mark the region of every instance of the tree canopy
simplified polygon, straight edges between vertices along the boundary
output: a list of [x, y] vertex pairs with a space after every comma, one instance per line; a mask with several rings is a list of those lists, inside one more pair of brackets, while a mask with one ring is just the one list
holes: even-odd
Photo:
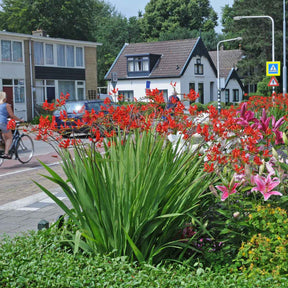
[[145, 8], [145, 12], [140, 20], [143, 33], [145, 39], [156, 40], [164, 33], [172, 33], [181, 29], [188, 31], [197, 30], [208, 31], [213, 30], [217, 23], [217, 15], [210, 5], [209, 0], [150, 0]]

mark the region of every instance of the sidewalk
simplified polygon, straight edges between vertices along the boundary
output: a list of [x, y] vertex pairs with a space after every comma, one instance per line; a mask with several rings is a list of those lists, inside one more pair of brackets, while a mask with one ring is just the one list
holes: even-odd
[[[56, 222], [59, 216], [64, 214], [62, 209], [55, 203], [43, 192], [24, 198], [4, 204], [0, 206], [0, 239], [5, 234], [11, 236], [15, 236], [20, 234], [23, 232], [27, 232], [30, 230], [38, 231], [38, 223], [42, 220], [48, 221], [50, 225], [55, 222]], [[67, 206], [69, 201], [65, 194], [58, 188], [52, 191], [61, 201], [62, 199]]]

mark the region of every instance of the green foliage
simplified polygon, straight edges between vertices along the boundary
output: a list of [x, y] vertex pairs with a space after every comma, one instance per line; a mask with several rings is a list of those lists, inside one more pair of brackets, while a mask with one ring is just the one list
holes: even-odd
[[95, 23], [94, 19], [95, 15], [102, 12], [106, 4], [100, 1], [90, 0], [50, 1], [45, 1], [41, 0], [33, 1], [26, 0], [22, 1], [16, 0], [3, 0], [1, 6], [3, 11], [0, 11], [1, 29], [14, 32], [31, 34], [32, 30], [42, 29], [46, 31], [50, 36], [55, 37], [83, 40], [92, 40], [93, 31], [95, 30]]
[[203, 0], [198, 1], [180, 0], [152, 0], [145, 6], [145, 12], [140, 20], [145, 39], [156, 40], [165, 31], [169, 33], [174, 32], [181, 28], [191, 30], [197, 30], [208, 31], [213, 30], [217, 23], [217, 15], [210, 5], [209, 1]]
[[[267, 75], [262, 81], [258, 83], [257, 88], [256, 94], [258, 95], [269, 96], [272, 94], [272, 87], [269, 87], [268, 85], [271, 79], [271, 77], [267, 77]], [[276, 87], [275, 92], [278, 92], [276, 91], [280, 89]]]
[[[177, 149], [173, 150], [172, 145], [166, 143], [164, 139], [150, 132], [141, 135], [129, 136], [121, 146], [121, 137], [115, 139], [116, 144], [106, 148], [103, 156], [98, 150], [87, 151], [81, 147], [76, 148], [73, 160], [68, 151], [60, 151], [63, 162], [63, 169], [67, 177], [69, 184], [50, 168], [45, 166], [51, 175], [48, 179], [58, 184], [63, 190], [71, 202], [73, 210], [68, 209], [61, 201], [43, 187], [37, 185], [45, 192], [64, 210], [78, 227], [80, 231], [74, 235], [75, 250], [80, 248], [104, 254], [111, 253], [115, 256], [127, 256], [132, 260], [135, 255], [140, 262], [144, 260], [158, 262], [165, 258], [176, 257], [173, 253], [179, 254], [184, 243], [180, 237], [183, 224], [190, 221], [194, 217], [202, 195], [213, 180], [212, 175], [204, 172], [202, 167], [203, 158], [189, 152], [177, 155]], [[81, 242], [81, 236], [86, 240]]]
[[287, 247], [288, 227], [287, 211], [278, 207], [274, 208], [269, 205], [265, 206], [257, 206], [256, 211], [250, 214], [248, 224], [255, 232], [249, 241], [243, 243], [235, 260], [240, 267], [243, 273], [251, 275], [269, 275], [270, 273], [274, 275], [287, 275], [288, 271], [286, 263], [288, 259]]
[[129, 263], [125, 257], [120, 257], [112, 258], [108, 256], [104, 256], [87, 254], [82, 254], [72, 255], [62, 244], [63, 236], [61, 231], [57, 229], [53, 227], [48, 230], [42, 230], [37, 233], [33, 232], [12, 238], [5, 238], [0, 241], [0, 287], [21, 288], [21, 287], [38, 288], [48, 288], [55, 287], [59, 288], [76, 287], [173, 287], [197, 287], [202, 288], [207, 287], [232, 288], [259, 287], [263, 288], [280, 287], [286, 287], [288, 278], [282, 277], [274, 278], [260, 275], [254, 276], [248, 279], [235, 270], [234, 273], [224, 268], [220, 271], [216, 272], [197, 263], [193, 266], [186, 264], [171, 264], [154, 266], [150, 265], [143, 265], [139, 267], [134, 264]]
[[52, 121], [52, 115], [50, 114], [43, 114], [45, 115], [35, 116], [30, 123], [31, 124], [35, 125], [33, 124], [39, 124], [39, 120], [41, 116], [43, 117], [47, 117], [47, 115], [50, 122]]

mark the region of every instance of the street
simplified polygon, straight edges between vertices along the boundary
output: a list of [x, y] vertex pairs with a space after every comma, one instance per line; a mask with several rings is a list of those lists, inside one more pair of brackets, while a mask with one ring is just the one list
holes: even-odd
[[42, 141], [34, 141], [34, 155], [30, 162], [26, 164], [22, 164], [17, 160], [5, 160], [0, 168], [0, 238], [4, 233], [13, 236], [21, 232], [32, 230], [37, 230], [37, 224], [41, 219], [45, 219], [51, 223], [56, 221], [58, 216], [64, 212], [32, 181], [38, 182], [54, 194], [60, 199], [66, 198], [57, 185], [41, 175], [50, 175], [40, 163], [39, 160], [48, 165], [61, 176], [64, 176], [60, 163], [62, 163], [52, 147], [48, 144]]
[[57, 173], [61, 174], [62, 172], [59, 162], [60, 161], [51, 145], [42, 141], [34, 141], [34, 150], [35, 152], [33, 157], [29, 163], [23, 164], [16, 160], [5, 160], [0, 168], [0, 205], [28, 196], [32, 195], [39, 192], [39, 189], [33, 181], [36, 181], [42, 184], [46, 184], [49, 186], [46, 188], [54, 188], [51, 182], [44, 178], [41, 174], [47, 175], [46, 170], [42, 166], [39, 160], [44, 162], [46, 164], [53, 167]]

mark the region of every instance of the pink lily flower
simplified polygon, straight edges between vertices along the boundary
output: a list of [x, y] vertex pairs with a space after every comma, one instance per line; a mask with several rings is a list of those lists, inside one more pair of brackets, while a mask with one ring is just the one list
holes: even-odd
[[267, 119], [267, 115], [265, 109], [263, 109], [262, 116], [258, 125], [258, 128], [262, 130], [265, 134], [266, 132], [269, 127], [269, 125], [271, 117], [268, 117]]
[[278, 191], [274, 191], [273, 189], [281, 183], [277, 177], [271, 179], [270, 173], [267, 177], [268, 178], [262, 177], [264, 176], [257, 175], [253, 177], [253, 180], [256, 185], [256, 187], [252, 188], [251, 192], [255, 191], [259, 191], [264, 197], [264, 201], [268, 200], [271, 195], [276, 195], [283, 196], [281, 195], [283, 194]]
[[231, 187], [223, 186], [215, 186], [216, 188], [222, 192], [223, 192], [222, 196], [221, 197], [221, 201], [223, 201], [227, 198], [230, 197], [228, 196], [237, 192], [236, 188], [241, 184], [239, 183], [235, 183], [231, 189]]
[[245, 127], [250, 125], [250, 122], [254, 122], [254, 124], [252, 124], [253, 128], [255, 124], [255, 122], [258, 122], [258, 118], [257, 120], [254, 116], [254, 112], [253, 112], [249, 110], [248, 111], [246, 110], [247, 106], [247, 104], [246, 102], [241, 105], [240, 113], [239, 111], [238, 114], [240, 114], [240, 117], [237, 122], [238, 124], [243, 126]]
[[285, 121], [284, 117], [281, 117], [277, 122], [274, 116], [272, 116], [272, 130], [275, 134], [276, 137], [275, 142], [276, 145], [281, 144], [283, 144], [284, 143], [283, 138], [283, 132], [279, 131], [280, 126], [285, 122]]

